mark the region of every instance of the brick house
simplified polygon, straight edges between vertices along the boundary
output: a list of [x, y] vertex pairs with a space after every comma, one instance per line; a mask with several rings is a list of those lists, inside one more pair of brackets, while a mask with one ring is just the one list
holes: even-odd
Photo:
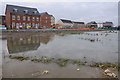
[[42, 12], [44, 13], [40, 13], [40, 22], [41, 28], [48, 28], [55, 23], [55, 17], [54, 19], [53, 15], [48, 14], [47, 12]]
[[5, 18], [5, 16], [4, 15], [0, 15], [0, 25], [6, 25]]
[[33, 29], [40, 28], [40, 15], [37, 9], [36, 8], [32, 8], [20, 6], [12, 5], [8, 5], [7, 4], [5, 13], [6, 15], [6, 25], [8, 29], [16, 29], [20, 28], [25, 29], [32, 28]]

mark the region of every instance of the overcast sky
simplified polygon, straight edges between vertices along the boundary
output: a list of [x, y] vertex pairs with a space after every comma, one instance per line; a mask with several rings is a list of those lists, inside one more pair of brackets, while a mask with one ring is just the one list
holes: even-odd
[[54, 15], [55, 19], [56, 17], [56, 23], [59, 19], [63, 18], [61, 19], [69, 19], [75, 21], [79, 21], [87, 23], [87, 22], [94, 21], [99, 22], [112, 21], [116, 27], [117, 23], [118, 25], [118, 2], [112, 2], [113, 1], [111, 0], [111, 2], [88, 2], [86, 1], [87, 2], [82, 2], [74, 1], [68, 2], [64, 0], [63, 2], [63, 0], [59, 2], [55, 1], [49, 2], [45, 1], [47, 2], [42, 1], [44, 2], [37, 1], [31, 2], [21, 2], [15, 1], [17, 2], [10, 0], [12, 1], [7, 2], [7, 1], [2, 2], [1, 8], [0, 10], [0, 14], [4, 14], [5, 12], [6, 3], [7, 4], [18, 5], [23, 6], [37, 8], [40, 13], [44, 12], [48, 12], [50, 14]]

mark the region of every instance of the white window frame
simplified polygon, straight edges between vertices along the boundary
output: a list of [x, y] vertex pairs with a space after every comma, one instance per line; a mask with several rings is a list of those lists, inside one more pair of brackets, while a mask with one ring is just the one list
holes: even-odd
[[36, 21], [39, 21], [39, 17], [38, 18], [37, 16]]
[[23, 16], [23, 21], [27, 20], [26, 19], [26, 16]]
[[17, 16], [17, 20], [20, 20], [20, 16]]
[[19, 28], [20, 24], [19, 26], [19, 23], [16, 23], [16, 28]]
[[32, 21], [35, 21], [35, 17], [32, 17]]
[[35, 23], [32, 23], [32, 27], [36, 26], [35, 25]]
[[12, 16], [12, 20], [15, 20], [15, 16], [13, 14]]
[[24, 10], [24, 11], [27, 15], [28, 11], [28, 10]]
[[12, 28], [15, 27], [15, 22], [12, 22]]
[[30, 17], [28, 15], [27, 20], [30, 21]]
[[19, 10], [15, 8], [13, 10], [16, 12]]

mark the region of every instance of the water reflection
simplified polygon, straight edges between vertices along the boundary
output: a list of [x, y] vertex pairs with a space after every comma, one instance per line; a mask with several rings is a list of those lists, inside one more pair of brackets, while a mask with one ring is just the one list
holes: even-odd
[[54, 35], [50, 36], [52, 35], [45, 35], [43, 36], [39, 35], [31, 35], [27, 36], [12, 36], [8, 38], [7, 39], [7, 45], [9, 53], [9, 54], [23, 52], [33, 50], [37, 50], [41, 43], [47, 44], [51, 39], [51, 37]]
[[[89, 33], [79, 34], [71, 34], [65, 33], [64, 36], [60, 34], [64, 34], [62, 33], [58, 34], [52, 33], [45, 33], [37, 34], [39, 33], [25, 34], [19, 34], [5, 35], [8, 41], [4, 40], [3, 41], [4, 47], [3, 45], [4, 52], [7, 56], [8, 52], [10, 54], [17, 53], [19, 53], [19, 55], [22, 55], [32, 57], [46, 56], [56, 58], [61, 58], [78, 59], [83, 59], [83, 57], [86, 57], [87, 61], [105, 62], [117, 62], [117, 58], [118, 54], [116, 53], [118, 50], [117, 41], [116, 41], [118, 37], [117, 38], [117, 34], [111, 33], [106, 37], [105, 36], [106, 33], [102, 32], [87, 32]], [[93, 36], [93, 33], [94, 34], [99, 35], [97, 36]], [[88, 35], [88, 34], [92, 34], [92, 35]], [[6, 44], [7, 42], [7, 46]]]

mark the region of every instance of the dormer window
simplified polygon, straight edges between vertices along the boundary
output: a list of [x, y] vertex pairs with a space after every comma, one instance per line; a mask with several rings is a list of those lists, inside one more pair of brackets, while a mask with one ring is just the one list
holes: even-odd
[[36, 11], [32, 12], [35, 14], [38, 12]]
[[28, 13], [28, 10], [24, 10], [24, 13]]
[[13, 11], [16, 12], [17, 12], [18, 9], [14, 8]]

